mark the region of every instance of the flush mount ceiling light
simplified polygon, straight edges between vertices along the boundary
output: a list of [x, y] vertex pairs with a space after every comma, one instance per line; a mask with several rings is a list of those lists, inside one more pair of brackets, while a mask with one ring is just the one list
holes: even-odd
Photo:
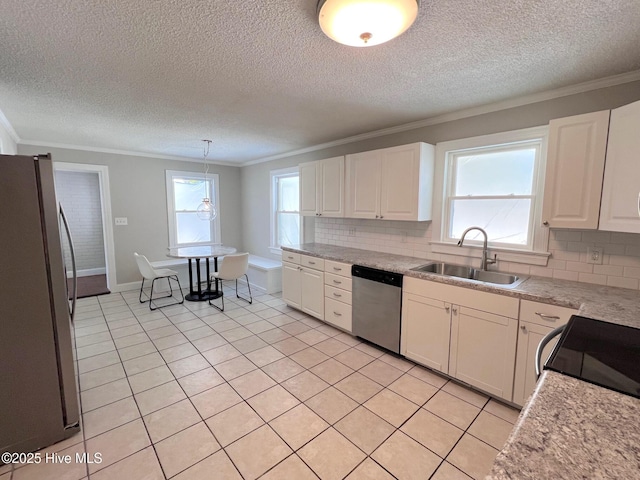
[[388, 41], [399, 36], [411, 26], [417, 17], [419, 0], [318, 0], [317, 11], [320, 25], [324, 33], [329, 37], [339, 43], [351, 46], [364, 47], [377, 45]]

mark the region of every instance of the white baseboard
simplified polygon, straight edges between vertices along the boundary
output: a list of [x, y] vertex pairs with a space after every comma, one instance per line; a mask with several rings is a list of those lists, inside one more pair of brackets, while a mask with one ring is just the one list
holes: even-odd
[[[98, 268], [79, 270], [77, 272], [77, 277], [83, 277], [97, 275], [102, 275], [106, 274], [106, 269], [107, 268], [103, 267], [102, 268]], [[67, 274], [67, 278], [72, 278], [72, 272], [68, 271]]]

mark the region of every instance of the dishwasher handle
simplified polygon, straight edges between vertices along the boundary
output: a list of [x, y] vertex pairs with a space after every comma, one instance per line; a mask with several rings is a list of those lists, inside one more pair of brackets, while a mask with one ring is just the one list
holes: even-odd
[[540, 342], [537, 347], [535, 357], [535, 366], [536, 380], [540, 377], [541, 373], [541, 363], [543, 351], [549, 342], [551, 342], [554, 338], [562, 333], [566, 327], [566, 325], [562, 325], [554, 329], [547, 334]]

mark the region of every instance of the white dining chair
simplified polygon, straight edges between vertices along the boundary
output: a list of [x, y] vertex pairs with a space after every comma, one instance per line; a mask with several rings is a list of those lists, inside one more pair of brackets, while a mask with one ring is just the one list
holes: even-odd
[[[133, 253], [140, 272], [143, 277], [139, 298], [140, 303], [144, 303], [149, 302], [149, 306], [150, 310], [154, 310], [165, 307], [184, 303], [184, 295], [182, 291], [177, 272], [170, 269], [155, 269], [144, 255]], [[169, 295], [153, 298], [155, 280], [167, 278], [170, 291]], [[164, 304], [154, 307], [154, 301], [165, 298], [169, 298], [174, 296], [171, 281], [176, 281], [182, 299], [173, 303]], [[151, 280], [151, 288], [149, 296], [143, 291], [145, 280]], [[148, 300], [142, 300], [143, 292]], [[175, 297], [176, 301], [179, 298]]]
[[[235, 280], [236, 284], [236, 296], [250, 304], [252, 303], [252, 295], [249, 280], [247, 275], [249, 255], [248, 253], [243, 253], [239, 254], [233, 254], [224, 256], [220, 265], [218, 272], [214, 272], [211, 276], [211, 281], [219, 281], [222, 303], [220, 308], [209, 300], [209, 304], [221, 311], [224, 311], [224, 300], [223, 281]], [[244, 276], [248, 285], [249, 298], [241, 297], [238, 292], [238, 279]]]

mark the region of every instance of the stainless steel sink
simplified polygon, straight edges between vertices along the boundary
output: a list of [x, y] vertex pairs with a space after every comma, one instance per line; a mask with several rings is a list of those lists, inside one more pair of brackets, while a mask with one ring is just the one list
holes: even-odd
[[521, 277], [511, 274], [493, 271], [487, 271], [467, 266], [437, 262], [433, 262], [410, 269], [414, 271], [430, 273], [459, 278], [474, 281], [498, 285], [508, 288], [513, 288], [523, 282], [528, 277]]

